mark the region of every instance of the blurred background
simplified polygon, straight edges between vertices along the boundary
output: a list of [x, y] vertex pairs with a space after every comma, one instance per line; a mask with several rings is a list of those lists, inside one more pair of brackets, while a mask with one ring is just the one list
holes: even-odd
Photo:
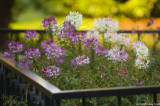
[[[63, 20], [64, 20], [66, 15], [68, 15], [70, 11], [79, 11], [83, 16], [83, 22], [80, 28], [80, 30], [84, 30], [91, 29], [93, 26], [93, 22], [94, 18], [110, 17], [119, 21], [119, 29], [122, 30], [141, 30], [143, 33], [143, 30], [155, 30], [159, 29], [160, 25], [160, 0], [2, 0], [0, 6], [0, 28], [21, 29], [43, 29], [42, 26], [42, 21], [45, 17], [54, 16], [59, 24], [62, 24]], [[151, 48], [155, 45], [156, 49], [157, 47], [157, 52], [160, 51], [160, 44], [158, 34], [145, 34], [141, 33], [141, 37], [140, 39], [145, 41], [147, 45]], [[3, 36], [6, 34], [2, 33], [1, 32], [0, 41], [0, 47], [4, 47], [4, 41], [5, 41], [10, 38], [7, 36]], [[132, 36], [132, 41], [136, 39], [137, 39], [137, 35], [133, 33], [129, 35]], [[151, 24], [151, 20], [153, 21]]]

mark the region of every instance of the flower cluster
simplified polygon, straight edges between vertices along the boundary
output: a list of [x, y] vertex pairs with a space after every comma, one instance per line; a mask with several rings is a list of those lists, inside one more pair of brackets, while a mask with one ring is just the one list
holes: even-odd
[[49, 48], [54, 47], [56, 46], [55, 41], [52, 39], [46, 39], [48, 40], [43, 40], [41, 44], [41, 47], [45, 50]]
[[124, 34], [118, 34], [114, 32], [115, 33], [110, 33], [108, 30], [104, 35], [104, 39], [109, 42], [112, 42], [118, 45], [122, 45], [129, 46], [130, 42], [129, 44], [130, 41], [130, 37], [128, 35]]
[[88, 30], [86, 34], [86, 37], [89, 38], [94, 38], [99, 39], [99, 32], [95, 30], [96, 31], [92, 30]]
[[69, 15], [66, 16], [66, 21], [70, 21], [72, 25], [74, 25], [77, 30], [80, 26], [82, 22], [82, 14], [78, 12], [70, 12]]
[[21, 59], [19, 63], [20, 63], [20, 65], [26, 68], [29, 68], [31, 64], [31, 60], [29, 59], [25, 56], [25, 57]]
[[54, 17], [48, 17], [50, 18], [46, 18], [41, 22], [43, 23], [43, 27], [47, 29], [52, 29], [54, 26], [56, 29], [57, 25], [56, 26], [57, 22]]
[[84, 66], [85, 64], [89, 64], [90, 63], [89, 58], [84, 55], [80, 56], [79, 56], [72, 60], [71, 62], [71, 66]]
[[49, 77], [54, 77], [59, 75], [60, 68], [59, 68], [54, 65], [52, 65], [48, 66], [48, 67], [44, 69], [43, 74], [44, 72], [46, 76]]
[[107, 47], [99, 46], [96, 48], [96, 54], [101, 55], [107, 55], [109, 51]]
[[32, 39], [37, 37], [37, 35], [36, 31], [32, 30], [29, 30], [25, 31], [25, 36], [24, 34], [25, 39], [31, 39], [32, 41]]
[[105, 56], [109, 58], [107, 59], [114, 61], [112, 62], [119, 61], [120, 62], [127, 61], [128, 55], [125, 51], [116, 50], [112, 49], [110, 49], [108, 53], [109, 54]]
[[147, 47], [144, 43], [145, 42], [139, 41], [137, 41], [137, 40], [132, 43], [132, 48], [134, 52], [135, 52], [137, 57], [135, 61], [135, 66], [140, 69], [148, 67], [149, 61], [148, 57], [149, 53], [149, 51]]
[[73, 34], [73, 32], [75, 29], [74, 25], [72, 25], [70, 21], [65, 21], [64, 20], [63, 27], [60, 32], [59, 37], [63, 38], [64, 39], [70, 39], [72, 34]]
[[25, 52], [25, 54], [28, 59], [39, 58], [40, 58], [41, 54], [40, 56], [40, 52], [39, 49], [35, 48], [29, 48], [31, 49], [27, 49]]
[[56, 47], [50, 47], [46, 48], [46, 53], [45, 54], [47, 57], [47, 59], [56, 59], [61, 58], [61, 57], [66, 55], [66, 50], [63, 48], [59, 46], [54, 46]]
[[95, 28], [99, 30], [100, 32], [104, 32], [109, 31], [110, 32], [114, 32], [118, 31], [119, 26], [118, 25], [118, 21], [116, 20], [114, 20], [110, 18], [98, 18], [100, 19], [96, 19], [94, 20], [94, 24], [93, 28]]
[[88, 48], [96, 49], [98, 47], [99, 41], [95, 38], [89, 38], [87, 39], [86, 39], [85, 43], [85, 47]]
[[15, 54], [20, 52], [23, 51], [23, 44], [20, 42], [9, 42], [8, 46], [9, 50], [9, 51], [4, 52], [4, 56], [7, 57], [11, 57], [9, 58], [15, 59]]

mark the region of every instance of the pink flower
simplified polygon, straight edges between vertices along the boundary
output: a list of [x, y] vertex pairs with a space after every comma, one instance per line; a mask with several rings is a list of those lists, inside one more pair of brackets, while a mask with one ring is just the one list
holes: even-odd
[[107, 80], [109, 80], [109, 77], [106, 77]]
[[121, 75], [122, 74], [118, 73], [118, 77], [121, 77]]
[[118, 66], [116, 70], [119, 71], [119, 70]]
[[124, 74], [127, 74], [128, 72], [128, 70], [124, 71]]
[[44, 73], [45, 73], [46, 68], [45, 68], [41, 70], [43, 74]]
[[102, 73], [101, 75], [101, 79], [103, 77]]
[[141, 82], [140, 81], [139, 86], [142, 86], [144, 84]]

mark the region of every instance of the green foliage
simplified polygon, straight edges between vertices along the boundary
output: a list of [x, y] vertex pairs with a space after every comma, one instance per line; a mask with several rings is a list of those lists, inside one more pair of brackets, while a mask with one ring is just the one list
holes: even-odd
[[2, 97], [3, 101], [4, 101], [3, 106], [13, 106], [14, 105], [19, 106], [17, 105], [22, 106], [20, 105], [24, 106], [28, 106], [27, 105], [26, 101], [22, 100], [24, 99], [17, 96], [12, 96], [14, 95], [7, 96], [3, 95]]

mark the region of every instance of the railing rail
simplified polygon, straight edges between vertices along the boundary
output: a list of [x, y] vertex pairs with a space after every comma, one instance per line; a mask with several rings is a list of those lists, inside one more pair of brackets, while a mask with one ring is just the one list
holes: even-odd
[[[59, 106], [60, 104], [62, 99], [70, 99], [81, 98], [82, 100], [82, 105], [86, 105], [86, 98], [97, 97], [117, 96], [118, 102], [118, 106], [122, 105], [121, 104], [121, 98], [122, 96], [131, 95], [150, 94], [153, 94], [153, 104], [155, 104], [156, 106], [157, 100], [157, 94], [160, 93], [160, 86], [152, 86], [134, 87], [114, 88], [106, 88], [92, 89], [72, 90], [61, 90], [46, 81], [37, 75], [26, 69], [17, 64], [12, 60], [4, 58], [2, 54], [0, 54], [0, 81], [2, 86], [0, 86], [1, 88], [0, 95], [1, 97], [3, 92], [5, 95], [14, 94], [20, 96], [21, 96], [20, 93], [21, 89], [26, 90], [27, 90], [27, 86], [24, 86], [25, 85], [24, 82], [25, 82], [30, 85], [28, 89], [29, 89], [27, 95], [26, 93], [28, 100], [28, 105], [30, 106], [34, 106], [36, 102], [40, 102], [39, 105], [44, 106], [54, 106], [52, 105]], [[13, 72], [17, 75], [16, 76], [15, 78], [11, 77], [8, 77], [8, 73], [10, 73]], [[40, 97], [39, 93], [43, 93], [42, 94]], [[35, 90], [32, 88], [35, 87]]]
[[[33, 106], [37, 103], [42, 106], [54, 106], [52, 105], [58, 106], [61, 104], [61, 100], [66, 99], [73, 99], [78, 98], [82, 99], [82, 105], [86, 105], [86, 98], [99, 97], [116, 96], [118, 101], [118, 106], [122, 105], [121, 104], [121, 100], [122, 96], [129, 95], [151, 94], [153, 94], [153, 105], [156, 105], [157, 101], [157, 94], [160, 93], [160, 86], [151, 86], [135, 87], [115, 88], [107, 88], [93, 89], [73, 90], [61, 90], [55, 86], [49, 83], [37, 75], [30, 71], [17, 64], [9, 59], [4, 58], [2, 54], [0, 54], [0, 85], [1, 83], [0, 90], [0, 97], [1, 99], [2, 94], [9, 95], [25, 96], [23, 95], [27, 96], [27, 101], [29, 106]], [[141, 33], [157, 33], [160, 35], [160, 31], [154, 30], [156, 31], [143, 30], [145, 31], [133, 30], [124, 31], [126, 30], [121, 30], [117, 32], [124, 33], [137, 33], [139, 37]], [[4, 29], [0, 29], [0, 34], [1, 32], [6, 33], [10, 33], [12, 37], [14, 32], [14, 34], [25, 32], [25, 30], [20, 30]], [[41, 30], [35, 30], [39, 33], [44, 33], [47, 31]], [[14, 75], [9, 77], [9, 73], [12, 73], [13, 71]], [[0, 106], [4, 102], [0, 99]], [[160, 40], [160, 36], [159, 37], [157, 41]]]

